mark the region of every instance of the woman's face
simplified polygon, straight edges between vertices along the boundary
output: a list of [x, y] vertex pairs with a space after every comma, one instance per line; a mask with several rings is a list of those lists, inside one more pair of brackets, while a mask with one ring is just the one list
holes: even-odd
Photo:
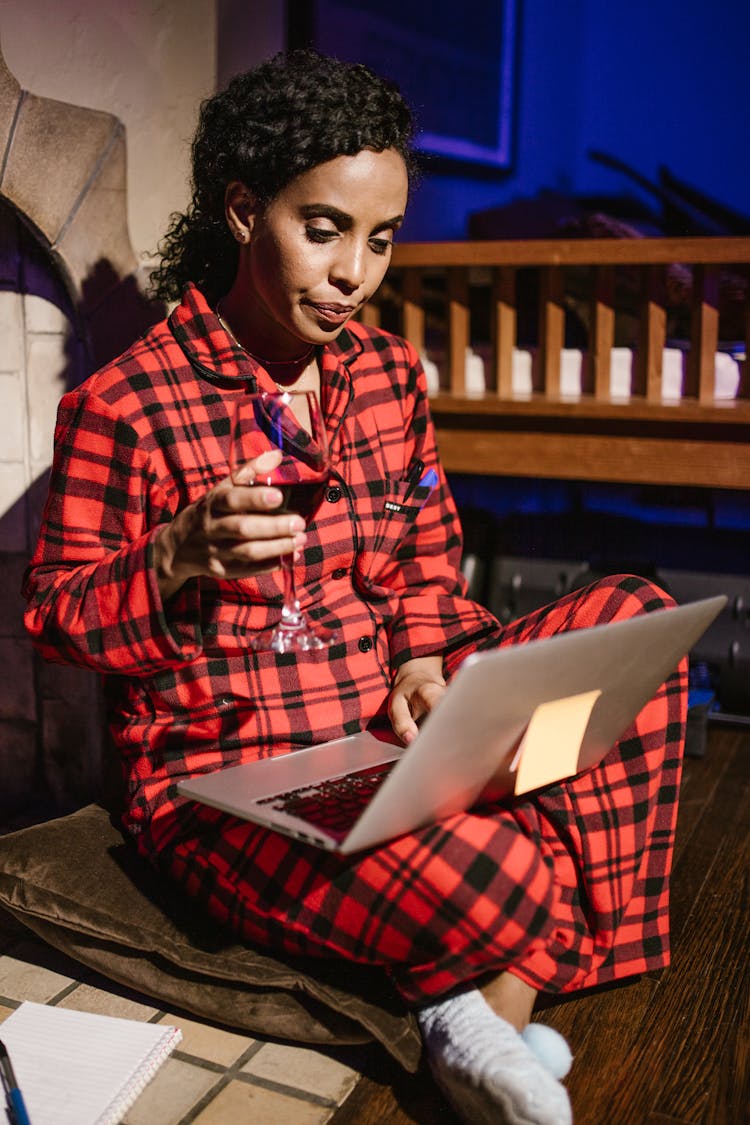
[[[237, 277], [232, 294], [232, 305], [241, 307], [242, 327], [250, 348], [266, 358], [283, 358], [300, 353], [300, 342], [321, 344], [331, 341], [377, 289], [389, 265], [393, 236], [403, 220], [409, 186], [404, 161], [394, 149], [382, 151], [361, 150], [356, 156], [341, 156], [314, 168], [292, 181], [264, 209], [249, 210], [244, 220], [249, 237], [241, 252]], [[230, 212], [230, 220], [243, 221], [240, 207]]]

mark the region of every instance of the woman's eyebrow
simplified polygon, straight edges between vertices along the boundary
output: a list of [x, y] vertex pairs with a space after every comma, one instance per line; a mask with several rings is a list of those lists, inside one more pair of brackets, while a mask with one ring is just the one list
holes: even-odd
[[391, 230], [397, 231], [399, 226], [404, 222], [404, 215], [394, 215], [394, 217], [386, 219], [385, 223], [379, 223], [373, 231], [373, 234], [379, 231], [384, 231]]
[[[301, 206], [301, 213], [304, 218], [324, 217], [330, 219], [341, 230], [347, 230], [351, 228], [354, 221], [351, 215], [332, 205], [323, 203], [317, 204], [313, 203]], [[377, 231], [400, 226], [404, 218], [403, 214], [399, 214], [378, 224], [373, 230]]]
[[331, 205], [322, 203], [318, 204], [313, 203], [302, 206], [301, 211], [304, 218], [325, 217], [334, 222], [341, 229], [348, 229], [353, 225], [353, 220], [352, 216]]

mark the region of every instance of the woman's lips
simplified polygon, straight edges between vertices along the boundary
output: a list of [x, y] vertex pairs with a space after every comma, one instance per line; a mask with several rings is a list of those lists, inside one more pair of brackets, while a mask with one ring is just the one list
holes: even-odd
[[341, 305], [341, 304], [306, 301], [305, 303], [313, 312], [317, 318], [319, 320], [335, 326], [341, 324], [351, 317], [357, 306]]

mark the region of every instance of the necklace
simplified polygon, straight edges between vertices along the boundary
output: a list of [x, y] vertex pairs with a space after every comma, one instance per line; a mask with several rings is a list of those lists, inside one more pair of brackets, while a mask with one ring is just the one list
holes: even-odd
[[[287, 360], [272, 360], [261, 357], [252, 352], [239, 341], [232, 329], [222, 315], [219, 302], [216, 304], [216, 315], [221, 325], [236, 345], [246, 354], [266, 368], [277, 367], [285, 367], [292, 371], [300, 370], [293, 382], [297, 383], [311, 359], [316, 346], [312, 343], [307, 350], [300, 356]], [[282, 384], [272, 380], [277, 388], [281, 391], [290, 390], [290, 385]]]

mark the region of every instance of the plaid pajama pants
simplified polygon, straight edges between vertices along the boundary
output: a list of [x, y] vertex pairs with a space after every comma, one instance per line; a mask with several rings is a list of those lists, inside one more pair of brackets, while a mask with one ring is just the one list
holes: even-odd
[[[666, 966], [669, 959], [668, 895], [686, 711], [686, 669], [683, 661], [597, 768], [515, 802], [487, 806], [447, 819], [356, 856], [339, 857], [193, 803], [180, 809], [181, 829], [156, 860], [163, 872], [209, 913], [245, 941], [289, 953], [339, 958], [385, 967], [406, 1002], [415, 1006], [452, 990], [465, 981], [507, 969], [542, 991], [561, 993]], [[627, 617], [671, 603], [661, 591], [641, 578], [618, 576], [599, 581], [503, 628], [499, 643], [505, 645]]]

